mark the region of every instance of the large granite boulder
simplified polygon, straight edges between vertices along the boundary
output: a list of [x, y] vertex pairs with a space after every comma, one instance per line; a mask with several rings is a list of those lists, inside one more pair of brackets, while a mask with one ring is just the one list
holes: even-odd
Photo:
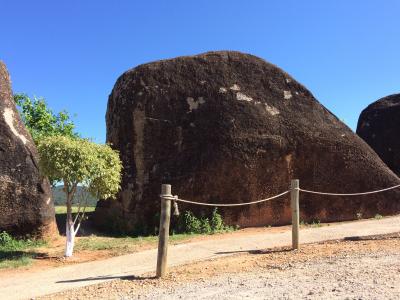
[[48, 238], [57, 233], [55, 218], [54, 206], [51, 197], [50, 185], [47, 179], [42, 177], [39, 172], [38, 165], [38, 156], [36, 148], [29, 133], [24, 126], [16, 109], [13, 99], [9, 75], [4, 64], [0, 60], [0, 212], [0, 232], [4, 230], [15, 235], [27, 235], [43, 238]]
[[[117, 81], [109, 98], [106, 117], [107, 129], [107, 139], [120, 153], [124, 168], [123, 172], [122, 189], [116, 201], [110, 200], [100, 201], [96, 210], [96, 223], [111, 228], [137, 232], [154, 230], [160, 207], [159, 195], [161, 183], [171, 183], [174, 193], [185, 199], [203, 202], [235, 203], [253, 201], [277, 194], [287, 190], [291, 179], [298, 178], [302, 188], [320, 191], [342, 193], [367, 191], [399, 184], [400, 180], [387, 167], [369, 146], [336, 117], [316, 100], [308, 90], [279, 68], [257, 57], [237, 52], [210, 52], [205, 54], [160, 61], [141, 65], [124, 73]], [[361, 215], [367, 217], [377, 214], [388, 214], [400, 211], [400, 191], [390, 191], [386, 193], [357, 197], [328, 197], [301, 193], [301, 219], [327, 221], [351, 220]], [[250, 206], [221, 209], [226, 223], [253, 226], [272, 224], [288, 224], [291, 220], [289, 196], [269, 202]], [[199, 213], [202, 207], [185, 205], [182, 209], [189, 209]]]
[[400, 94], [395, 94], [383, 98], [371, 104], [362, 111], [358, 121], [357, 134], [367, 142], [370, 146], [374, 150], [393, 172], [400, 176]]

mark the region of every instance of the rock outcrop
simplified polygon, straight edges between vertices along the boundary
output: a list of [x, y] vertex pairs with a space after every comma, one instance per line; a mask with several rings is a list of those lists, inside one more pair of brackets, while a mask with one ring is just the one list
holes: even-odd
[[43, 238], [48, 238], [57, 233], [55, 219], [54, 206], [51, 197], [50, 185], [47, 179], [42, 177], [39, 172], [38, 165], [38, 156], [36, 148], [29, 133], [24, 126], [16, 109], [13, 99], [9, 75], [4, 64], [0, 60], [0, 213], [0, 231], [6, 231], [14, 235], [28, 235]]
[[400, 176], [400, 98], [400, 94], [395, 94], [383, 98], [371, 104], [362, 111], [358, 121], [357, 134], [367, 142], [370, 146], [374, 150], [393, 172]]
[[[387, 167], [369, 146], [316, 100], [308, 90], [279, 68], [257, 57], [237, 52], [211, 52], [189, 57], [181, 57], [141, 65], [124, 73], [117, 81], [109, 98], [106, 117], [107, 127], [107, 139], [120, 153], [124, 168], [123, 172], [122, 189], [116, 201], [110, 200], [100, 201], [96, 210], [96, 223], [116, 229], [121, 228], [127, 231], [153, 231], [160, 208], [159, 196], [161, 183], [172, 183], [173, 193], [183, 198], [201, 202], [237, 203], [258, 200], [287, 190], [291, 179], [299, 178], [301, 188], [320, 191], [342, 193], [367, 191], [399, 184], [400, 180]], [[359, 197], [328, 197], [301, 193], [300, 199], [301, 219], [307, 221], [315, 220], [326, 221], [351, 220], [361, 215], [365, 217], [400, 212], [400, 191], [390, 191], [385, 193]], [[287, 224], [291, 222], [289, 197], [284, 197], [273, 201], [256, 205], [223, 209], [222, 213], [226, 223], [247, 226]], [[182, 208], [198, 212], [204, 208], [186, 205]]]

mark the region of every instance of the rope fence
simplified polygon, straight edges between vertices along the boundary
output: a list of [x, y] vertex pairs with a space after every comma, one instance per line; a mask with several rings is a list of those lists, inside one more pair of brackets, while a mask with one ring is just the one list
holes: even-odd
[[276, 195], [263, 199], [249, 202], [237, 203], [208, 203], [192, 201], [179, 198], [179, 196], [171, 194], [171, 185], [167, 184], [162, 184], [160, 199], [161, 197], [161, 209], [159, 233], [158, 253], [157, 262], [156, 276], [160, 278], [166, 274], [167, 266], [167, 257], [171, 208], [171, 202], [173, 202], [175, 207], [177, 202], [179, 202], [196, 205], [219, 207], [233, 207], [251, 205], [270, 201], [281, 197], [290, 193], [291, 199], [292, 225], [292, 249], [296, 251], [299, 247], [299, 192], [329, 196], [359, 196], [379, 193], [400, 188], [400, 184], [390, 187], [366, 192], [350, 193], [334, 193], [314, 191], [300, 188], [298, 178], [291, 181], [290, 189]]
[[221, 207], [228, 207], [243, 206], [255, 204], [270, 201], [274, 199], [278, 198], [287, 194], [290, 193], [290, 189], [286, 191], [281, 193], [274, 196], [268, 198], [250, 202], [238, 203], [232, 203], [228, 204], [222, 203], [208, 203], [192, 201], [181, 199], [177, 196], [166, 196], [162, 197], [165, 199], [169, 199], [178, 202], [186, 203], [190, 204], [206, 206]]
[[391, 187], [378, 190], [371, 191], [367, 192], [353, 193], [336, 193], [320, 192], [302, 189], [298, 189], [302, 192], [314, 194], [332, 196], [356, 196], [373, 194], [395, 189], [400, 187], [400, 184]]

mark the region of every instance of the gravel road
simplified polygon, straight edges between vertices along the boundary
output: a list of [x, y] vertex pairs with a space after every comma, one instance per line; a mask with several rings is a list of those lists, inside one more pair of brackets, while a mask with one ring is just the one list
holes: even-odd
[[289, 264], [284, 265], [279, 269], [269, 269], [233, 275], [226, 275], [199, 282], [193, 282], [169, 289], [161, 288], [150, 290], [147, 294], [130, 298], [137, 299], [400, 299], [400, 254], [385, 255], [385, 254], [361, 256], [346, 256], [312, 262]]
[[166, 278], [159, 280], [150, 276], [125, 278], [46, 296], [41, 299], [153, 299], [400, 299], [400, 232], [391, 235], [366, 237], [359, 240], [331, 241], [304, 245], [297, 251], [291, 251], [286, 247], [247, 252], [239, 252], [232, 256], [203, 261], [172, 268]]

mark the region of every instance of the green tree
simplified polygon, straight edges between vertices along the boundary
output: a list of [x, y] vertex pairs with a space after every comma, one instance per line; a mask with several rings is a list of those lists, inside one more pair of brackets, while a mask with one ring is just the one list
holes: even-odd
[[[109, 145], [100, 145], [81, 138], [73, 138], [66, 136], [52, 136], [41, 138], [38, 144], [38, 149], [40, 156], [40, 164], [42, 172], [51, 179], [56, 180], [63, 183], [63, 189], [66, 194], [66, 206], [67, 210], [66, 231], [66, 244], [65, 257], [73, 256], [74, 240], [84, 216], [86, 206], [85, 199], [76, 194], [78, 185], [97, 199], [103, 198], [114, 198], [120, 187], [122, 165], [118, 153], [112, 149]], [[75, 197], [77, 197], [78, 211], [74, 218], [72, 216], [72, 203]]]
[[78, 137], [78, 134], [74, 132], [75, 125], [71, 119], [68, 112], [64, 110], [56, 114], [48, 107], [44, 98], [37, 98], [35, 97], [32, 99], [25, 94], [21, 93], [14, 95], [14, 100], [19, 108], [21, 117], [25, 125], [28, 129], [36, 145], [43, 138], [47, 136], [59, 136]]

